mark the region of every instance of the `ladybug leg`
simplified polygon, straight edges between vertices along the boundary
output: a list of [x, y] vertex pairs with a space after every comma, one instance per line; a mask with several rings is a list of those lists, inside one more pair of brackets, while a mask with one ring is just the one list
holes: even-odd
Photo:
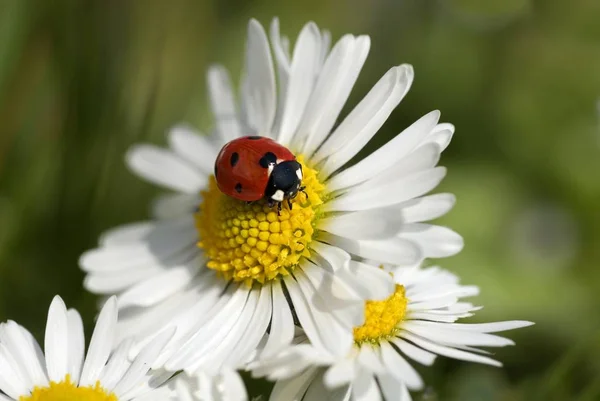
[[291, 211], [292, 208], [292, 202], [290, 198], [288, 198], [287, 201], [288, 206]]
[[281, 214], [282, 206], [282, 202], [278, 202], [278, 216], [282, 215]]

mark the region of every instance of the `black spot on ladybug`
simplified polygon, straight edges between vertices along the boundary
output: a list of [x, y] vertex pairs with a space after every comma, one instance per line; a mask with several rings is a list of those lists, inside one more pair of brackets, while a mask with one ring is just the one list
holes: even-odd
[[239, 154], [237, 152], [233, 152], [231, 156], [230, 163], [233, 168], [238, 162], [239, 160]]
[[215, 179], [218, 175], [218, 168], [216, 164], [215, 163], [214, 169], [214, 171]]
[[259, 140], [263, 138], [264, 137], [258, 136], [248, 136], [247, 139], [252, 140]]
[[237, 193], [241, 193], [242, 191], [242, 187], [241, 183], [237, 183], [235, 186], [235, 190]]
[[275, 154], [271, 152], [266, 152], [263, 156], [259, 161], [260, 166], [264, 168], [268, 168], [270, 164], [275, 164], [277, 160], [277, 158]]

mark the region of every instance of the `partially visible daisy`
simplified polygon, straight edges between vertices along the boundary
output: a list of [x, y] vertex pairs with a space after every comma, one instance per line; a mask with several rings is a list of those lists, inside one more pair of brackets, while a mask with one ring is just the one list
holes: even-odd
[[181, 374], [176, 378], [168, 383], [167, 388], [176, 390], [179, 401], [191, 401], [195, 400], [202, 401], [247, 401], [248, 398], [244, 382], [237, 371], [225, 368], [216, 376], [207, 374], [200, 372], [192, 377]]
[[[118, 301], [113, 297], [108, 300], [99, 315], [86, 357], [84, 332], [81, 318], [77, 311], [67, 308], [60, 297], [56, 296], [50, 306], [45, 335], [44, 352], [29, 331], [12, 321], [0, 324], [0, 400], [39, 401], [81, 401], [176, 400], [179, 396], [177, 389], [164, 385], [173, 373], [152, 374], [150, 368], [172, 334], [173, 330], [164, 330], [150, 343], [141, 350], [135, 359], [129, 360], [128, 353], [133, 341], [122, 342], [113, 353]], [[188, 385], [182, 377], [178, 391], [184, 391]]]
[[423, 381], [415, 369], [409, 364], [408, 359], [429, 367], [438, 355], [461, 360], [497, 366], [502, 364], [489, 357], [487, 352], [477, 347], [499, 347], [514, 345], [514, 341], [489, 333], [494, 333], [529, 326], [534, 323], [523, 321], [511, 321], [477, 324], [467, 324], [455, 323], [458, 319], [472, 316], [474, 311], [481, 309], [469, 303], [460, 301], [460, 298], [477, 295], [478, 287], [460, 285], [456, 276], [449, 272], [436, 267], [426, 268], [401, 268], [393, 271], [396, 287], [394, 294], [384, 301], [370, 301], [365, 304], [365, 323], [353, 329], [354, 345], [353, 350], [343, 357], [325, 353], [313, 346], [305, 339], [274, 357], [255, 362], [250, 366], [256, 376], [265, 376], [277, 381], [270, 400], [356, 400], [375, 401], [384, 399], [388, 401], [410, 400], [409, 390], [419, 390], [423, 388]]
[[[344, 356], [353, 345], [351, 328], [364, 322], [364, 300], [386, 298], [395, 290], [392, 278], [377, 267], [382, 263], [411, 266], [428, 257], [447, 257], [461, 250], [463, 239], [449, 228], [423, 223], [446, 213], [455, 204], [452, 194], [425, 195], [443, 179], [446, 169], [435, 166], [455, 131], [451, 124], [438, 124], [440, 112], [430, 112], [375, 152], [348, 168], [347, 163], [371, 140], [409, 90], [413, 80], [413, 68], [406, 64], [391, 68], [336, 128], [336, 122], [366, 59], [371, 43], [367, 36], [344, 35], [330, 50], [330, 36], [311, 22], [304, 26], [291, 53], [288, 39], [280, 35], [277, 19], [273, 20], [270, 43], [262, 26], [255, 19], [249, 23], [245, 65], [238, 104], [226, 69], [214, 66], [208, 73], [208, 87], [216, 124], [214, 136], [197, 135], [188, 127], [178, 126], [169, 133], [169, 149], [148, 145], [134, 146], [126, 156], [130, 168], [144, 179], [176, 192], [157, 199], [153, 211], [154, 220], [114, 229], [102, 236], [99, 247], [84, 254], [79, 262], [86, 273], [85, 287], [96, 294], [119, 294], [120, 321], [117, 329], [121, 337], [135, 336], [140, 342], [135, 351], [148, 342], [164, 324], [175, 324], [178, 330], [155, 366], [192, 373], [207, 370], [218, 373], [222, 367], [240, 367], [253, 357], [260, 340], [269, 335], [264, 354], [272, 354], [292, 343], [295, 317], [314, 345]], [[249, 204], [226, 196], [218, 190], [213, 174], [215, 157], [226, 142], [244, 135], [269, 136], [290, 149], [302, 165], [304, 191], [278, 214], [262, 201]]]

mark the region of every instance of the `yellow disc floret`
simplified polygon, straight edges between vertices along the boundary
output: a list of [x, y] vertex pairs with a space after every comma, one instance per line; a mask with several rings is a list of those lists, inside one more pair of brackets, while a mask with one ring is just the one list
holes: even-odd
[[212, 176], [207, 190], [201, 193], [203, 200], [195, 216], [196, 224], [200, 239], [198, 246], [204, 250], [208, 259], [207, 266], [221, 273], [225, 279], [239, 282], [243, 281], [249, 286], [256, 282], [261, 283], [289, 274], [303, 257], [309, 256], [309, 246], [314, 236], [316, 220], [319, 216], [319, 206], [323, 203], [322, 194], [324, 187], [317, 179], [316, 171], [304, 165], [302, 157], [298, 157], [297, 161], [301, 163], [303, 170], [302, 184], [305, 188], [292, 202], [291, 210], [285, 201], [279, 216], [276, 207], [270, 209], [264, 200], [248, 203], [230, 197], [219, 191], [215, 180]]
[[354, 328], [353, 332], [355, 344], [360, 345], [364, 343], [369, 343], [375, 345], [379, 344], [383, 340], [388, 339], [396, 335], [400, 330], [400, 323], [404, 320], [408, 300], [405, 295], [405, 288], [401, 285], [396, 285], [395, 292], [385, 300], [381, 301], [367, 301], [365, 307], [365, 321], [363, 325]]
[[102, 388], [98, 381], [95, 386], [77, 387], [71, 380], [68, 374], [62, 382], [50, 382], [49, 386], [39, 387], [35, 387], [29, 396], [21, 396], [18, 401], [119, 401], [114, 393], [108, 392]]

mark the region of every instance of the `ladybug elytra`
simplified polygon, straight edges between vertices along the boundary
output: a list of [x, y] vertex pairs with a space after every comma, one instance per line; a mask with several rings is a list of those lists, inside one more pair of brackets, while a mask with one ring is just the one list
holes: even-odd
[[276, 204], [281, 211], [281, 203], [286, 199], [291, 209], [291, 200], [297, 196], [298, 192], [303, 190], [301, 183], [303, 178], [301, 165], [295, 158], [294, 154], [287, 149], [270, 138], [259, 136], [245, 136], [231, 141], [224, 145], [216, 158], [214, 172], [218, 187], [224, 194], [243, 201], [250, 202], [266, 199], [270, 208]]

